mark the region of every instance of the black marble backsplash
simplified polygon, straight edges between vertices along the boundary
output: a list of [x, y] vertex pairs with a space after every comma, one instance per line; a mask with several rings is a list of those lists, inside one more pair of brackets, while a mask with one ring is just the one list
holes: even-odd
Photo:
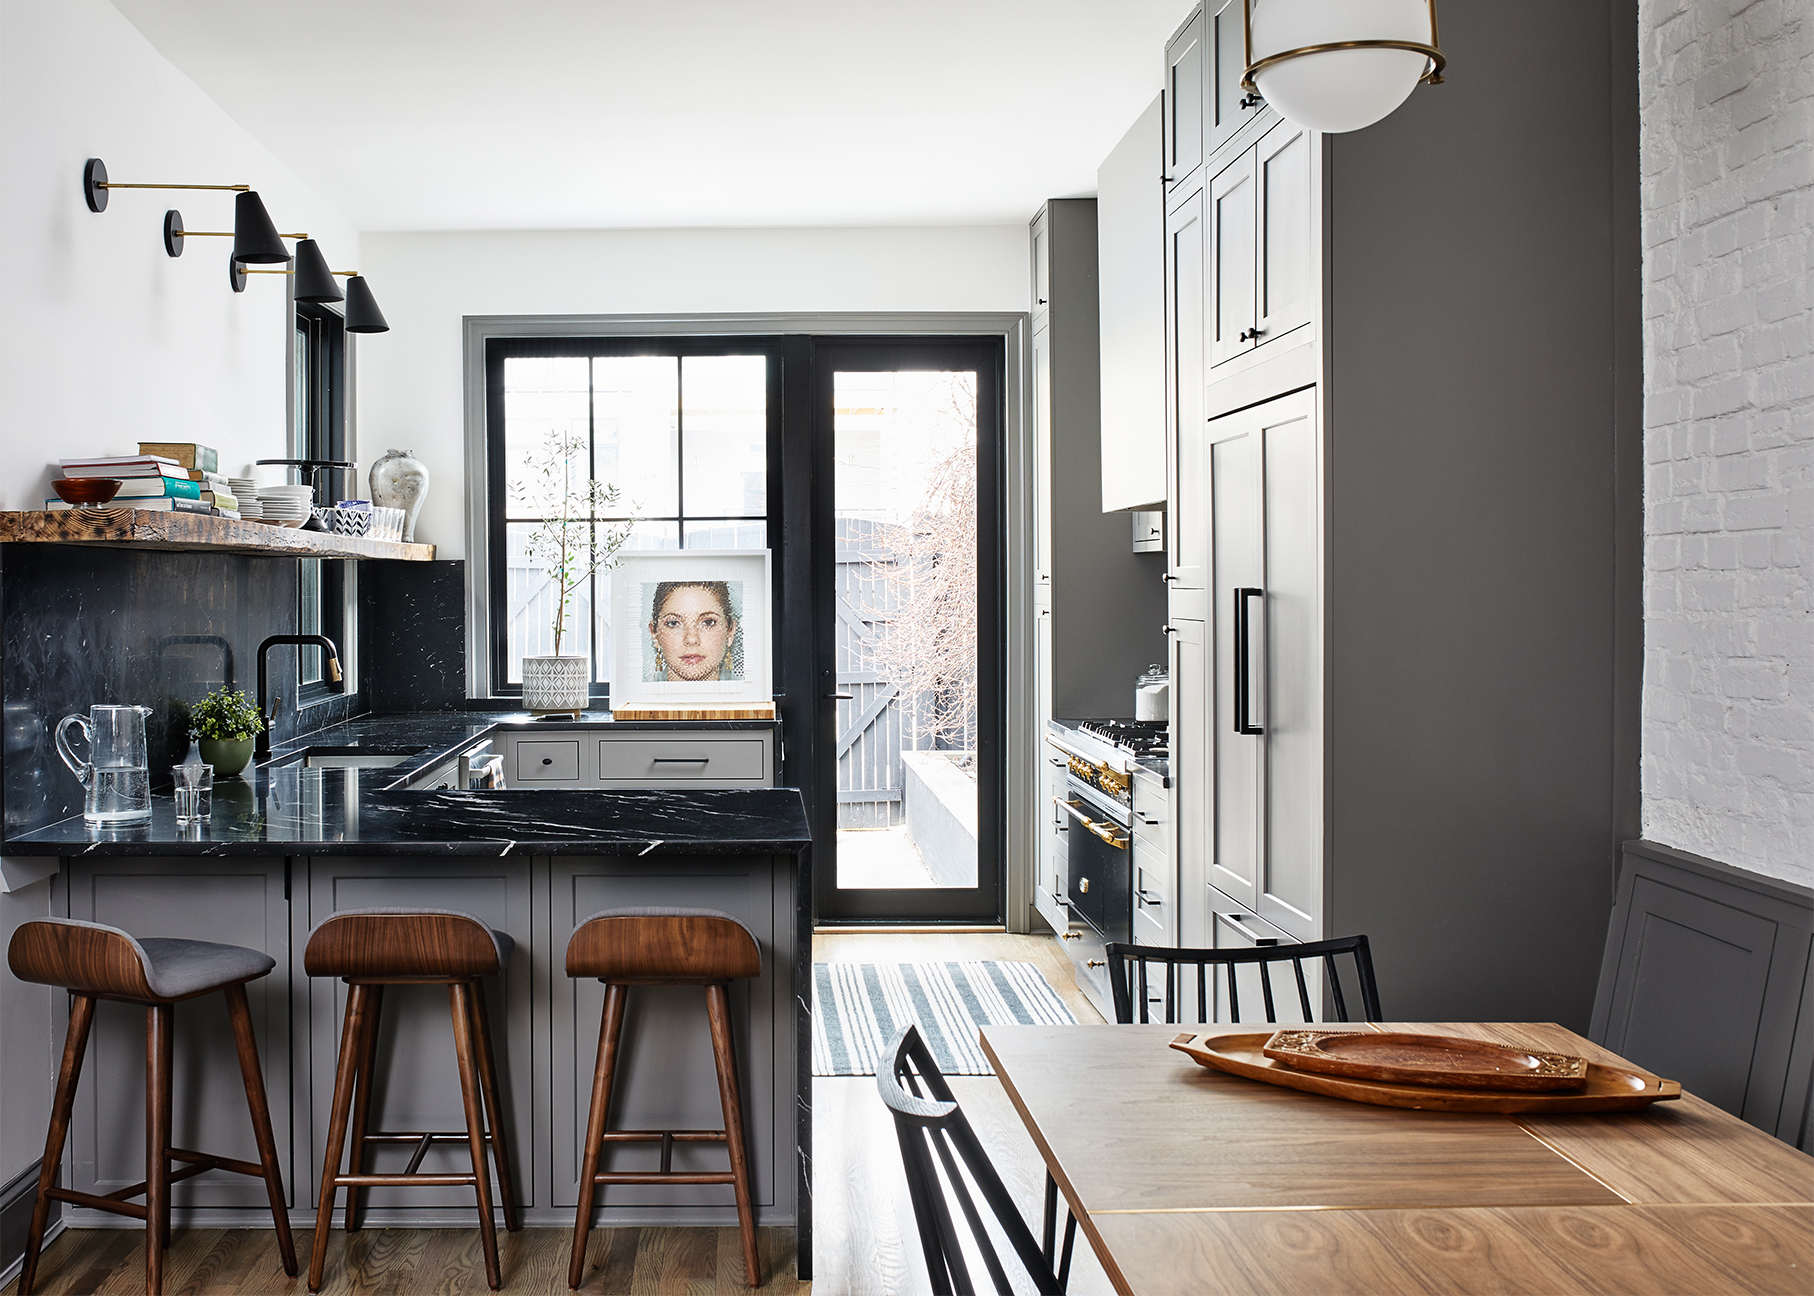
[[[267, 635], [297, 632], [299, 561], [288, 558], [37, 544], [0, 545], [0, 600], [4, 730], [0, 759], [6, 831], [10, 836], [82, 812], [82, 787], [56, 753], [52, 732], [60, 718], [98, 704], [139, 704], [152, 708], [147, 723], [152, 783], [169, 783], [169, 769], [187, 751], [186, 707], [227, 680], [251, 695], [256, 685], [256, 647]], [[370, 708], [356, 693], [336, 695], [298, 712], [295, 708], [295, 648], [280, 645], [269, 656], [273, 690], [286, 698], [272, 730], [278, 744]], [[372, 566], [429, 566], [425, 564], [368, 564]]]
[[463, 710], [471, 705], [466, 697], [465, 564], [464, 560], [427, 562], [373, 561], [359, 563], [359, 604], [362, 687], [366, 709], [375, 712]]

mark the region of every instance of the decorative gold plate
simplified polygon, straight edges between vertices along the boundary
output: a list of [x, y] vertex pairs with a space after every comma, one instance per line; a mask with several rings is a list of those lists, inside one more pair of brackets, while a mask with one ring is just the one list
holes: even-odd
[[1587, 1062], [1584, 1084], [1569, 1091], [1541, 1092], [1500, 1091], [1421, 1084], [1405, 1084], [1315, 1073], [1292, 1068], [1265, 1056], [1264, 1048], [1274, 1033], [1203, 1034], [1188, 1032], [1177, 1035], [1170, 1045], [1203, 1066], [1269, 1084], [1376, 1105], [1423, 1110], [1510, 1113], [1561, 1113], [1633, 1110], [1681, 1097], [1681, 1084], [1633, 1069]]
[[1580, 1088], [1586, 1081], [1587, 1061], [1577, 1056], [1538, 1052], [1467, 1038], [1398, 1033], [1298, 1030], [1277, 1031], [1262, 1048], [1265, 1057], [1299, 1070], [1395, 1083], [1502, 1091], [1547, 1091]]

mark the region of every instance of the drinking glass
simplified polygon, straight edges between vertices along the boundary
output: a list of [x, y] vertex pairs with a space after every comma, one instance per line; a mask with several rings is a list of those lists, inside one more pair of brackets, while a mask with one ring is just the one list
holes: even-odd
[[198, 819], [197, 809], [200, 796], [200, 787], [178, 785], [174, 790], [177, 826], [186, 826]]

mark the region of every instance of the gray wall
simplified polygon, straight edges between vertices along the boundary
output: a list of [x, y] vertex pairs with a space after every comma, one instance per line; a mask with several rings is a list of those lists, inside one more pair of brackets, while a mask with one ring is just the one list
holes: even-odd
[[1554, 1020], [1585, 1031], [1610, 907], [1618, 842], [1636, 830], [1636, 700], [1641, 659], [1637, 569], [1640, 519], [1635, 20], [1629, 1], [1542, 0], [1521, 6], [1454, 0], [1441, 6], [1441, 38], [1452, 72], [1375, 127], [1329, 138], [1329, 679], [1331, 790], [1328, 931], [1372, 935], [1387, 1015], [1400, 1019]]

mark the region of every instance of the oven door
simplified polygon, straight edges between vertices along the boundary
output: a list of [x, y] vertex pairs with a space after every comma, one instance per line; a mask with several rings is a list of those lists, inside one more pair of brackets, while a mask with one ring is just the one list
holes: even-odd
[[1083, 797], [1073, 783], [1066, 805], [1070, 820], [1067, 836], [1068, 902], [1075, 914], [1089, 925], [1106, 942], [1128, 942], [1131, 938], [1131, 835], [1126, 827], [1105, 817], [1097, 806]]

